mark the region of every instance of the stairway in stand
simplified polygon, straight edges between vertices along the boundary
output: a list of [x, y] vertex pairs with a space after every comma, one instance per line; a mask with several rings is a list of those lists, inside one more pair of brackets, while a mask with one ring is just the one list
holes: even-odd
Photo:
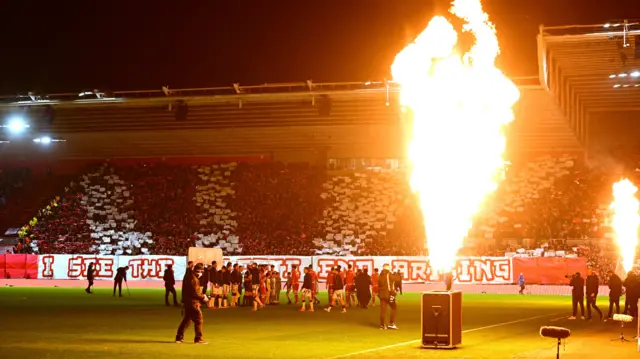
[[51, 176], [42, 175], [38, 176], [34, 176], [19, 189], [13, 192], [6, 205], [0, 212], [0, 236], [4, 234], [7, 229], [12, 228], [19, 228], [28, 223], [37, 214], [39, 210], [45, 207], [47, 203], [57, 195], [63, 196], [64, 188], [70, 181], [73, 176]]

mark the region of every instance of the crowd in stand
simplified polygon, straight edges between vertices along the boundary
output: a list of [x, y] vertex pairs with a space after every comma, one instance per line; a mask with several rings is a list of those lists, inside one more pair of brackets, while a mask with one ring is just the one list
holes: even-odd
[[[221, 247], [227, 255], [425, 255], [422, 217], [406, 179], [406, 173], [384, 170], [333, 171], [306, 164], [287, 165], [280, 163], [229, 163], [200, 166], [185, 166], [162, 163], [120, 166], [107, 163], [88, 169], [69, 185], [20, 231], [21, 245], [17, 252], [54, 253], [150, 254], [184, 255], [191, 246]], [[611, 238], [607, 220], [612, 177], [600, 168], [589, 167], [576, 158], [565, 156], [547, 156], [510, 166], [505, 180], [477, 218], [469, 235], [483, 243], [462, 250], [467, 255], [499, 255], [520, 250], [535, 250], [549, 243], [572, 239]], [[611, 266], [609, 251], [587, 243], [581, 246], [565, 245], [561, 253], [584, 255], [602, 267]]]

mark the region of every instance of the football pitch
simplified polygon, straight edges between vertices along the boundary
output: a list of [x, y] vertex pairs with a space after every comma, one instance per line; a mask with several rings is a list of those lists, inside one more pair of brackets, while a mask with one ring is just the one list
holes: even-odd
[[[0, 288], [0, 357], [13, 359], [24, 358], [129, 358], [133, 359], [186, 358], [394, 358], [555, 358], [556, 344], [555, 339], [541, 338], [538, 333], [541, 325], [563, 326], [572, 330], [572, 335], [561, 349], [561, 358], [621, 358], [638, 355], [635, 343], [612, 342], [620, 333], [620, 325], [597, 321], [568, 321], [570, 297], [466, 294], [463, 299], [463, 346], [453, 350], [434, 350], [420, 349], [420, 310], [418, 293], [406, 293], [398, 298], [398, 331], [379, 330], [379, 308], [350, 308], [347, 313], [321, 311], [300, 313], [295, 306], [282, 304], [254, 312], [247, 308], [204, 310], [204, 336], [210, 345], [192, 345], [193, 325], [188, 330], [183, 344], [174, 344], [175, 331], [181, 320], [180, 308], [164, 307], [163, 290], [147, 289], [133, 289], [130, 297], [114, 298], [108, 289], [97, 288], [95, 294], [89, 295], [79, 288]], [[624, 331], [629, 340], [635, 335], [635, 323]], [[326, 293], [321, 293], [322, 307], [326, 306]], [[603, 310], [607, 301], [607, 297], [598, 300]]]

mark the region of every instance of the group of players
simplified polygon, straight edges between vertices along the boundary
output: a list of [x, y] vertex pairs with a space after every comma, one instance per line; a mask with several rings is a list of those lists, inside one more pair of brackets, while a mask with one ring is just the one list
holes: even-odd
[[[206, 344], [202, 334], [203, 315], [201, 309], [201, 302], [211, 309], [241, 306], [252, 306], [254, 311], [270, 304], [279, 304], [282, 280], [279, 273], [275, 270], [275, 266], [252, 264], [246, 269], [241, 265], [229, 263], [219, 269], [215, 261], [206, 267], [201, 263], [195, 264], [189, 261], [182, 284], [183, 319], [178, 329], [175, 339], [176, 343], [183, 343], [184, 332], [192, 321], [195, 326], [195, 344]], [[401, 275], [390, 272], [390, 265], [385, 264], [380, 274], [376, 268], [370, 277], [367, 268], [354, 270], [350, 264], [344, 271], [340, 266], [333, 267], [327, 276], [328, 306], [324, 309], [329, 313], [338, 302], [341, 307], [342, 313], [346, 313], [346, 308], [355, 304], [366, 309], [370, 303], [375, 306], [376, 295], [380, 300], [380, 329], [398, 329], [395, 324], [396, 308], [396, 293], [402, 293]], [[293, 266], [291, 273], [285, 273], [286, 281], [284, 287], [289, 305], [301, 303], [300, 312], [310, 311], [314, 312], [314, 304], [320, 304], [318, 296], [319, 289], [317, 272], [311, 266], [302, 268], [302, 273], [297, 266]], [[178, 305], [174, 286], [175, 280], [172, 268], [168, 265], [163, 278], [165, 282], [165, 304], [169, 306], [168, 295], [173, 293], [174, 305]], [[387, 307], [391, 308], [389, 325], [385, 325]], [[210, 297], [206, 292], [211, 284]], [[294, 301], [290, 298], [292, 292]]]
[[[297, 265], [292, 266], [292, 271], [283, 273], [286, 280], [283, 284], [281, 274], [276, 271], [274, 265], [266, 265], [254, 263], [246, 268], [242, 265], [229, 263], [219, 268], [215, 261], [207, 266], [203, 266], [203, 271], [198, 280], [203, 294], [211, 293], [208, 297], [208, 307], [212, 309], [242, 306], [253, 306], [253, 310], [261, 309], [266, 305], [275, 305], [279, 304], [281, 290], [285, 290], [288, 304], [297, 304], [302, 302], [303, 306], [300, 310], [305, 312], [308, 301], [310, 312], [314, 310], [313, 305], [320, 303], [318, 296], [319, 288], [319, 282], [317, 272], [310, 266], [302, 268], [302, 273]], [[331, 268], [327, 275], [326, 286], [329, 303], [339, 302], [345, 312], [347, 306], [352, 306], [356, 303], [363, 308], [367, 308], [370, 302], [375, 306], [376, 296], [379, 292], [379, 272], [377, 267], [370, 277], [367, 268], [362, 269], [354, 268], [350, 264], [345, 270], [340, 265]], [[174, 305], [178, 305], [174, 286], [175, 280], [171, 266], [167, 266], [163, 278], [165, 282], [165, 304], [169, 306], [169, 295], [173, 293]], [[194, 263], [189, 261], [185, 278], [193, 271]], [[401, 292], [401, 279], [396, 279], [396, 290]]]

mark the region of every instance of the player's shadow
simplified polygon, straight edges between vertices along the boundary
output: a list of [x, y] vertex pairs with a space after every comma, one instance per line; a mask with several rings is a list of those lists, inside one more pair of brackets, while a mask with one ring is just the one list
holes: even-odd
[[109, 338], [107, 339], [99, 339], [97, 340], [101, 343], [126, 344], [175, 344], [175, 340], [155, 340], [133, 339], [117, 339]]

